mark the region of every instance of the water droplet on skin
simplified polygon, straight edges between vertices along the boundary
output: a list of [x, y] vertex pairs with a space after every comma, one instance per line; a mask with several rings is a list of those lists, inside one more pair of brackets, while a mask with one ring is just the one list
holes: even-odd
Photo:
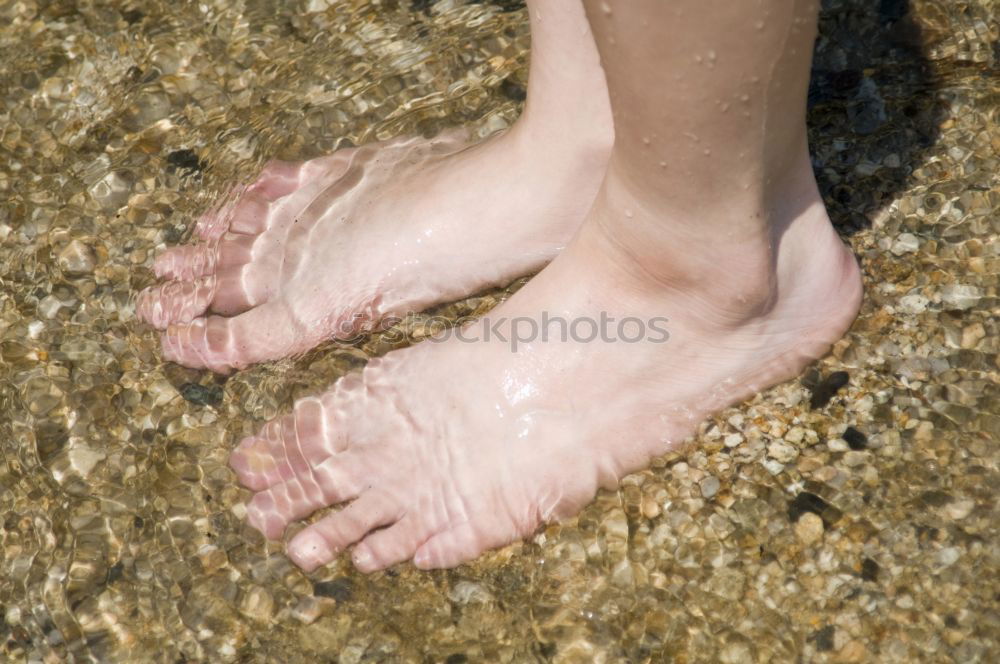
[[612, 9], [610, 5], [606, 2], [602, 2], [600, 6], [601, 10], [606, 16], [610, 16], [612, 13]]
[[650, 138], [646, 137], [644, 137], [643, 136], [642, 141], [644, 144], [644, 145], [648, 146], [652, 143], [651, 142]]
[[628, 209], [624, 209], [624, 213], [626, 217], [631, 219], [634, 215], [632, 210]]
[[661, 168], [666, 168], [667, 164], [665, 161], [661, 161], [660, 160], [659, 165]]
[[707, 55], [710, 62], [714, 62], [717, 58], [717, 53], [713, 50], [709, 50]]
[[762, 20], [757, 20], [754, 25], [757, 30], [762, 30], [765, 26], [765, 22]]
[[748, 94], [744, 94], [740, 96], [740, 101], [744, 103], [748, 103], [750, 99], [750, 97]]
[[703, 59], [701, 55], [700, 54], [696, 54], [694, 57], [695, 61], [698, 63], [702, 63], [703, 61]]
[[730, 104], [726, 103], [724, 103], [721, 108], [722, 113], [727, 113], [730, 108]]
[[706, 149], [703, 151], [705, 156], [709, 156], [711, 155], [711, 151], [710, 149]]

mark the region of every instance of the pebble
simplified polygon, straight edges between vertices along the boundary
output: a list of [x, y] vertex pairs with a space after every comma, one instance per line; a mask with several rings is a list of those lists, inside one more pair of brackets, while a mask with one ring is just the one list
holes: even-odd
[[244, 596], [240, 604], [240, 609], [241, 613], [251, 619], [263, 622], [268, 622], [272, 617], [275, 608], [273, 596], [264, 588], [259, 586], [251, 586]]
[[339, 602], [343, 602], [349, 600], [353, 596], [354, 588], [354, 583], [349, 577], [340, 577], [331, 581], [314, 582], [313, 587], [313, 592], [315, 596], [335, 599]]
[[844, 371], [838, 371], [830, 374], [812, 389], [812, 393], [810, 401], [810, 407], [816, 409], [825, 407], [836, 393], [849, 382], [849, 374]]
[[896, 239], [891, 248], [891, 252], [897, 256], [901, 256], [905, 254], [915, 252], [919, 249], [920, 243], [918, 238], [914, 235], [910, 233], [901, 233]]
[[300, 599], [298, 603], [291, 609], [291, 614], [295, 619], [304, 624], [311, 624], [322, 614], [323, 608], [322, 600], [312, 597], [307, 596]]
[[795, 460], [799, 455], [799, 450], [795, 447], [781, 440], [777, 440], [770, 443], [767, 448], [767, 452], [770, 457], [783, 464], [789, 463]]
[[850, 450], [844, 456], [843, 461], [846, 466], [854, 468], [863, 465], [867, 462], [869, 457], [867, 453], [863, 451]]
[[822, 519], [815, 514], [810, 512], [802, 515], [795, 524], [795, 533], [800, 542], [808, 546], [814, 544], [822, 538], [824, 533], [824, 527]]
[[841, 437], [848, 445], [853, 450], [862, 450], [867, 448], [868, 443], [867, 436], [853, 426], [848, 426]]
[[928, 297], [918, 294], [908, 294], [899, 299], [900, 308], [904, 313], [917, 314], [925, 312], [929, 303]]
[[969, 515], [975, 507], [975, 502], [969, 499], [952, 502], [945, 506], [944, 513], [947, 517], [953, 520], [961, 520], [969, 516]]
[[845, 644], [835, 655], [834, 661], [846, 664], [851, 664], [868, 660], [869, 656], [868, 652], [864, 644], [858, 640], [852, 640]]
[[956, 309], [965, 310], [975, 307], [979, 302], [982, 297], [982, 293], [981, 289], [975, 286], [962, 284], [954, 284], [943, 287], [940, 292], [942, 300], [947, 304]]
[[952, 565], [960, 559], [961, 555], [961, 550], [957, 547], [948, 547], [941, 550], [938, 554], [938, 562], [943, 566], [947, 567]]
[[96, 266], [96, 255], [91, 247], [79, 240], [74, 239], [60, 252], [57, 258], [57, 264], [64, 274], [71, 277], [75, 277], [93, 273]]
[[720, 487], [720, 480], [714, 476], [709, 476], [700, 481], [700, 491], [702, 496], [707, 499], [716, 495]]
[[961, 339], [961, 348], [966, 349], [974, 349], [986, 336], [986, 331], [982, 323], [977, 322], [963, 328]]
[[467, 580], [461, 580], [454, 584], [448, 592], [448, 596], [451, 601], [459, 605], [476, 604], [486, 604], [492, 602], [494, 598], [491, 592], [482, 584]]
[[217, 386], [205, 386], [195, 383], [185, 383], [178, 390], [182, 397], [186, 400], [196, 405], [203, 406], [217, 406], [222, 403], [223, 395], [223, 391], [221, 387]]

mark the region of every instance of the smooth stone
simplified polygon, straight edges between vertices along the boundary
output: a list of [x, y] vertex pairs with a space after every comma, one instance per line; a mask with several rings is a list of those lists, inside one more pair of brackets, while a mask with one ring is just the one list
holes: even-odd
[[60, 269], [68, 276], [74, 277], [93, 273], [96, 266], [96, 256], [92, 248], [79, 240], [74, 239], [60, 252], [57, 258], [57, 263]]
[[982, 293], [981, 289], [975, 286], [963, 284], [952, 284], [942, 288], [940, 292], [942, 300], [947, 304], [954, 308], [965, 310], [970, 309], [977, 305], [982, 297]]
[[802, 515], [796, 523], [795, 528], [795, 535], [802, 543], [808, 546], [817, 542], [823, 537], [824, 531], [824, 527], [822, 519], [818, 516], [810, 512]]

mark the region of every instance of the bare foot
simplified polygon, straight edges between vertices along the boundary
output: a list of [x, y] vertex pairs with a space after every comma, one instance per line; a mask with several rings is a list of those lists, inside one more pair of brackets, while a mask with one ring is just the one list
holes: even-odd
[[136, 312], [143, 319], [162, 330], [164, 359], [222, 372], [309, 349], [326, 338], [349, 336], [391, 314], [404, 314], [536, 271], [554, 257], [577, 229], [600, 184], [608, 147], [599, 141], [571, 150], [538, 153], [516, 130], [470, 147], [458, 131], [433, 140], [407, 139], [343, 150], [328, 157], [299, 164], [271, 163], [232, 209], [204, 217], [197, 227], [204, 244], [170, 249], [155, 261], [156, 274], [171, 281], [140, 293]]
[[[645, 466], [651, 458], [679, 445], [709, 413], [795, 375], [843, 334], [859, 309], [860, 275], [854, 258], [832, 230], [805, 159], [801, 177], [787, 197], [795, 207], [759, 211], [782, 231], [779, 237], [739, 238], [727, 243], [708, 237], [663, 237], [664, 210], [649, 200], [639, 201], [611, 174], [579, 235], [555, 261], [507, 302], [489, 314], [509, 339], [464, 343], [455, 336], [442, 343], [424, 343], [371, 362], [362, 373], [345, 377], [324, 395], [299, 401], [292, 412], [241, 443], [230, 460], [242, 483], [258, 492], [248, 505], [249, 521], [269, 538], [280, 538], [288, 524], [330, 504], [348, 503], [296, 535], [288, 544], [288, 555], [307, 571], [326, 564], [352, 544], [355, 566], [367, 572], [410, 559], [420, 568], [450, 567], [533, 532], [544, 521], [572, 515], [592, 499], [599, 487], [613, 488], [622, 475]], [[509, 336], [531, 329], [518, 318], [560, 317], [576, 325], [577, 339], [585, 339], [604, 313], [616, 320], [607, 327], [619, 341], [559, 341], [559, 323], [550, 327], [550, 339], [524, 342], [512, 353]], [[719, 265], [728, 266], [723, 276], [700, 279]], [[465, 336], [483, 338], [482, 328], [471, 327]]]
[[170, 281], [139, 294], [137, 315], [161, 330], [164, 359], [221, 372], [303, 351], [330, 337], [348, 337], [390, 315], [418, 311], [434, 303], [455, 299], [542, 268], [567, 243], [581, 223], [599, 187], [614, 138], [605, 80], [583, 8], [578, 0], [546, 0], [546, 12], [531, 11], [532, 64], [526, 109], [511, 131], [471, 146], [459, 131], [430, 140], [408, 138], [354, 148], [300, 164], [276, 162], [269, 165], [233, 208], [206, 217], [196, 227], [203, 244], [170, 249], [155, 261], [155, 274]]

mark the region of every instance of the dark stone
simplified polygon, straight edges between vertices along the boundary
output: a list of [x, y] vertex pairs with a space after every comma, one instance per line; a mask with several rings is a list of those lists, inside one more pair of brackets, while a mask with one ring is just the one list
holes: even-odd
[[829, 504], [817, 495], [806, 491], [802, 491], [793, 500], [789, 502], [788, 511], [789, 521], [796, 522], [805, 512], [811, 512], [823, 518], [823, 512], [829, 508]]
[[182, 224], [175, 224], [165, 228], [164, 233], [164, 240], [169, 244], [177, 244], [182, 240], [186, 231], [186, 226]]
[[108, 571], [106, 583], [110, 584], [121, 578], [123, 574], [124, 566], [122, 562], [118, 561], [111, 567], [110, 567]]
[[465, 664], [469, 661], [467, 655], [459, 653], [457, 654], [453, 654], [447, 657], [444, 664]]
[[872, 559], [865, 557], [862, 562], [861, 573], [862, 580], [874, 582], [877, 580], [880, 568], [878, 564]]
[[829, 625], [813, 633], [812, 638], [815, 642], [817, 651], [822, 652], [828, 652], [833, 650], [834, 646], [835, 626]]
[[187, 170], [195, 173], [203, 170], [203, 166], [195, 152], [189, 149], [182, 149], [171, 152], [167, 155], [167, 163], [170, 168], [175, 169]]
[[880, 21], [884, 24], [889, 24], [894, 23], [904, 17], [909, 11], [909, 0], [880, 0], [878, 11]]
[[353, 595], [354, 589], [354, 584], [352, 580], [346, 577], [340, 577], [331, 581], [315, 582], [313, 590], [315, 596], [332, 598], [339, 602], [349, 601]]
[[217, 406], [222, 403], [223, 393], [221, 387], [215, 386], [205, 386], [195, 383], [185, 383], [180, 387], [179, 392], [184, 399], [196, 405], [203, 406]]
[[868, 439], [866, 435], [852, 426], [849, 426], [842, 435], [842, 438], [847, 442], [849, 447], [853, 450], [863, 450], [867, 448]]
[[520, 102], [525, 100], [527, 95], [525, 87], [509, 78], [505, 78], [500, 85], [499, 88], [503, 95], [512, 100]]
[[919, 500], [925, 506], [933, 508], [943, 507], [952, 501], [952, 496], [946, 492], [935, 490], [929, 490], [921, 493]]
[[133, 524], [135, 528], [140, 529], [142, 528], [144, 524], [144, 520], [140, 517], [139, 516], [135, 516], [133, 520]]
[[956, 618], [953, 614], [948, 614], [944, 619], [945, 626], [951, 629], [955, 629], [959, 627], [959, 624]]
[[125, 11], [121, 14], [125, 21], [131, 25], [141, 20], [145, 16], [143, 12], [137, 9], [133, 8]]
[[814, 409], [825, 407], [836, 393], [849, 382], [849, 373], [842, 371], [838, 371], [832, 373], [824, 379], [812, 390], [812, 394], [810, 402], [810, 407]]

